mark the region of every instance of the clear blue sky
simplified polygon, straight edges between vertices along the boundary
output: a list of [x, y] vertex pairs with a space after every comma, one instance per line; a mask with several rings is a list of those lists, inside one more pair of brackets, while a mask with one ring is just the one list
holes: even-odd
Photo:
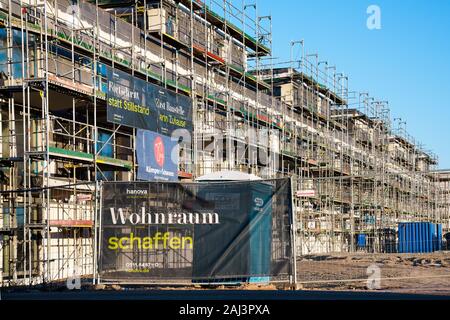
[[[407, 129], [410, 134], [439, 156], [441, 168], [450, 168], [450, 104], [446, 94], [450, 93], [450, 0], [372, 0], [317, 0], [313, 1], [295, 0], [258, 0], [259, 15], [273, 15], [273, 56], [285, 60], [289, 60], [289, 43], [293, 40], [305, 39], [305, 48], [308, 53], [319, 53], [319, 58], [337, 66], [338, 72], [342, 72], [349, 76], [350, 91], [368, 92], [378, 100], [389, 100], [393, 119], [400, 117], [407, 121]], [[369, 30], [366, 26], [367, 15], [366, 10], [373, 3], [381, 8], [381, 30]]]

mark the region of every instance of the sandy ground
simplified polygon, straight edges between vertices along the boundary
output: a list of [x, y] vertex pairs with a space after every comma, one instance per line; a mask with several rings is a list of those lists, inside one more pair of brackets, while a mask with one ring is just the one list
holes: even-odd
[[[350, 254], [328, 254], [304, 256], [297, 261], [297, 289], [307, 292], [316, 292], [327, 291], [332, 292], [377, 293], [386, 292], [400, 294], [417, 294], [446, 296], [450, 297], [450, 251], [430, 254], [366, 254], [362, 253]], [[266, 285], [248, 284], [240, 286], [215, 285], [207, 286], [194, 285], [190, 286], [138, 286], [102, 285], [91, 286], [91, 279], [85, 279], [83, 286], [84, 291], [114, 291], [143, 290], [182, 291], [187, 290], [192, 292], [214, 290], [236, 291], [247, 290], [251, 291], [292, 290], [292, 286], [288, 284], [274, 284]], [[65, 281], [54, 285], [50, 288], [45, 289], [45, 291], [66, 291]], [[378, 274], [372, 275], [375, 282], [369, 282], [378, 286], [368, 289], [368, 279], [371, 274], [370, 270], [379, 270]], [[15, 292], [15, 288], [11, 288], [7, 291]]]
[[[417, 255], [405, 254], [338, 254], [305, 256], [298, 261], [297, 267], [298, 281], [303, 289], [308, 290], [368, 290], [368, 278], [371, 273], [375, 281], [370, 283], [377, 284], [377, 276], [368, 271], [368, 267], [372, 266], [371, 270], [379, 270], [379, 285], [377, 290], [383, 291], [407, 293], [441, 294], [450, 295], [450, 252]], [[374, 268], [375, 264], [379, 269]]]
[[[430, 254], [367, 254], [363, 253], [349, 254], [329, 254], [304, 256], [297, 261], [297, 273], [298, 289], [302, 290], [335, 291], [375, 291], [410, 294], [432, 294], [450, 296], [450, 251]], [[176, 290], [206, 290], [210, 289], [223, 290], [280, 290], [292, 289], [287, 285], [272, 284], [268, 285], [247, 284], [242, 286], [213, 286], [209, 287], [199, 286], [181, 288], [177, 286]], [[368, 279], [371, 274], [376, 286], [368, 289]], [[171, 290], [175, 288], [159, 287], [163, 290]], [[371, 270], [376, 270], [380, 272], [374, 275]], [[379, 278], [379, 282], [375, 281]]]

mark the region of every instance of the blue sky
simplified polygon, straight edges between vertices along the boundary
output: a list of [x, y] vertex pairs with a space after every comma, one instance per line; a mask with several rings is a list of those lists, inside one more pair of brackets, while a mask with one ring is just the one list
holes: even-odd
[[[439, 156], [441, 168], [450, 168], [450, 102], [445, 95], [450, 92], [450, 0], [426, 0], [317, 0], [313, 1], [293, 0], [258, 0], [259, 15], [273, 15], [273, 56], [285, 61], [289, 59], [290, 41], [304, 39], [306, 52], [311, 53], [319, 53], [319, 59], [337, 66], [337, 70], [349, 76], [350, 91], [368, 92], [378, 100], [390, 102], [392, 118], [401, 118], [407, 122], [407, 129], [410, 134]], [[369, 5], [378, 5], [381, 10], [381, 30], [369, 30], [366, 26], [368, 15], [366, 11]]]

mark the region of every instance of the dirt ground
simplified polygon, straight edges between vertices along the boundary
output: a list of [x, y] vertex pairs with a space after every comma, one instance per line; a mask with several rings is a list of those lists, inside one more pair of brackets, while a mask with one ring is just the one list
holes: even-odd
[[[372, 290], [397, 293], [450, 295], [450, 252], [441, 252], [430, 254], [368, 254], [364, 253], [346, 254], [332, 254], [308, 255], [298, 259], [297, 264], [297, 286], [298, 290], [361, 291], [367, 291]], [[207, 290], [211, 289], [220, 290], [290, 290], [291, 286], [284, 284], [273, 284], [267, 285], [247, 284], [240, 286], [214, 286], [161, 287], [156, 288], [162, 290]], [[368, 280], [371, 275], [375, 282], [371, 281], [375, 286], [368, 288]], [[373, 270], [377, 270], [379, 274], [373, 274]], [[121, 290], [120, 286], [116, 286], [115, 290]], [[105, 289], [101, 287], [96, 289]]]
[[[423, 254], [350, 254], [312, 255], [302, 257], [297, 264], [298, 281], [304, 290], [368, 290], [368, 278], [372, 274], [371, 284], [375, 284], [375, 290], [406, 293], [443, 294], [450, 295], [450, 252], [441, 252], [443, 253]], [[373, 270], [377, 271], [374, 275]], [[380, 281], [376, 281], [379, 277]]]
[[[297, 262], [297, 289], [312, 291], [333, 291], [337, 292], [344, 291], [367, 292], [373, 290], [380, 292], [450, 296], [450, 251], [430, 254], [366, 254], [362, 253], [348, 254], [332, 254], [310, 255], [299, 258]], [[142, 286], [98, 285], [92, 286], [92, 279], [84, 279], [83, 288], [88, 291], [118, 291], [138, 289], [161, 290], [167, 291], [178, 290], [245, 290], [257, 291], [276, 290], [292, 290], [292, 286], [288, 284], [272, 284], [268, 285], [250, 284], [239, 286], [218, 285], [204, 286], [197, 285], [179, 286]], [[53, 290], [59, 290], [66, 291], [66, 283], [53, 284]], [[368, 289], [368, 279], [372, 275], [373, 281], [369, 282], [376, 286]], [[378, 274], [372, 274], [373, 270], [378, 271]]]

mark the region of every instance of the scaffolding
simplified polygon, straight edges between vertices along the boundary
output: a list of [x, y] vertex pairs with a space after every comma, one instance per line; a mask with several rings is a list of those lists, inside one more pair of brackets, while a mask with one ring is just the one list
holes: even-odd
[[[404, 127], [394, 127], [388, 103], [371, 98], [368, 93], [356, 93], [348, 91], [348, 77], [335, 71], [335, 67], [328, 67], [328, 63], [319, 61], [317, 54], [305, 55], [302, 40], [302, 56], [300, 61], [291, 61], [272, 71], [275, 98], [288, 106], [282, 111], [284, 128], [281, 145], [281, 172], [297, 178], [297, 201], [299, 254], [331, 252], [354, 252], [361, 249], [367, 252], [383, 252], [390, 253], [396, 251], [396, 227], [400, 221], [432, 221], [446, 224], [449, 217], [439, 216], [436, 211], [438, 190], [436, 186], [436, 178], [430, 173], [437, 167], [437, 158], [430, 152], [424, 150], [406, 131]], [[358, 241], [358, 235], [364, 235], [365, 242], [363, 246]], [[271, 78], [267, 73], [265, 79]]]
[[359, 250], [357, 235], [368, 235], [367, 252], [390, 252], [394, 250], [396, 224], [402, 221], [430, 221], [444, 223], [444, 231], [449, 229], [449, 214], [442, 211], [442, 192], [437, 190], [436, 157], [419, 146], [400, 122], [396, 127], [391, 119], [388, 103], [375, 100], [365, 93], [349, 92], [349, 78], [318, 58], [318, 54], [306, 54], [303, 41], [291, 43], [291, 48], [301, 44], [301, 59], [275, 64], [272, 58], [272, 16], [260, 16], [256, 5], [225, 0], [141, 0], [137, 1], [91, 0], [0, 0], [0, 138], [2, 145], [0, 152], [0, 280], [6, 285], [43, 283], [95, 272], [99, 181], [133, 181], [137, 180], [136, 128], [107, 122], [107, 68], [115, 69], [192, 99], [194, 129], [191, 136], [180, 139], [179, 177], [181, 181], [191, 180], [208, 173], [224, 170], [244, 171], [264, 178], [293, 177], [297, 225], [297, 253], [302, 254]]
[[[437, 170], [433, 172], [434, 178], [438, 186], [435, 191], [437, 195], [437, 206], [436, 219], [444, 223], [443, 229], [449, 232], [450, 224], [450, 170]], [[447, 240], [447, 249], [450, 248], [450, 238], [447, 234], [446, 242]]]

